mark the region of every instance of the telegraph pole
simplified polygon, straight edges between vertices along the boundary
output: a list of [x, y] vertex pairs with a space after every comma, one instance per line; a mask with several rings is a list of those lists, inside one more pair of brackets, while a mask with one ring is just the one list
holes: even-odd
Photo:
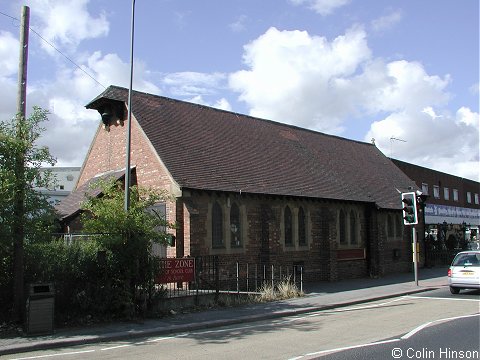
[[125, 189], [124, 210], [128, 213], [130, 206], [130, 196], [131, 174], [130, 166], [131, 160], [130, 150], [131, 142], [131, 127], [132, 105], [132, 90], [133, 82], [134, 40], [135, 16], [135, 0], [132, 0], [131, 27], [131, 36], [130, 59], [130, 77], [128, 97], [128, 113], [127, 118], [126, 141], [126, 157], [125, 180]]
[[21, 19], [20, 34], [20, 50], [19, 61], [18, 82], [17, 105], [17, 115], [25, 117], [26, 109], [26, 94], [27, 74], [28, 52], [29, 28], [29, 22], [30, 10], [28, 6], [23, 6], [22, 9]]
[[[25, 190], [24, 186], [25, 168], [25, 157], [24, 150], [21, 146], [15, 155], [15, 165], [16, 187], [14, 203], [14, 222], [13, 227], [14, 239], [13, 278], [14, 314], [16, 322], [23, 321], [24, 317], [24, 237]], [[24, 5], [22, 8], [20, 32], [20, 49], [18, 79], [17, 107], [16, 122], [16, 137], [19, 142], [24, 138], [24, 127], [26, 112], [26, 95], [27, 73], [28, 48], [30, 8]]]

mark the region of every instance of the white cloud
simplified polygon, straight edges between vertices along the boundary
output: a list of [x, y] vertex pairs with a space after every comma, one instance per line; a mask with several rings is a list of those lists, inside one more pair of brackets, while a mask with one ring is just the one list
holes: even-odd
[[49, 99], [49, 107], [50, 112], [49, 121], [47, 124], [47, 130], [43, 135], [40, 143], [48, 144], [51, 154], [58, 158], [58, 165], [62, 166], [77, 165], [82, 164], [99, 123], [99, 115], [94, 111], [85, 109], [85, 104], [73, 98], [68, 98], [61, 95], [53, 95]]
[[229, 24], [230, 29], [234, 32], [241, 32], [245, 30], [246, 29], [246, 25], [245, 24], [247, 20], [248, 19], [246, 15], [240, 15], [233, 23]]
[[402, 60], [386, 63], [381, 59], [372, 58], [364, 30], [360, 28], [349, 29], [344, 35], [329, 41], [323, 37], [309, 35], [306, 31], [281, 31], [271, 27], [268, 31], [244, 47], [244, 63], [248, 69], [238, 71], [230, 75], [229, 82], [231, 88], [240, 94], [239, 99], [249, 104], [251, 115], [296, 123], [301, 126], [326, 130], [332, 125], [332, 119], [343, 120], [348, 116], [359, 115], [363, 112], [370, 114], [405, 110], [410, 111], [422, 110], [429, 106], [441, 107], [448, 103], [450, 96], [446, 89], [451, 80], [448, 75], [442, 77], [428, 74], [421, 63]]
[[[32, 20], [30, 25], [38, 32], [49, 42], [57, 46], [65, 46], [69, 49], [75, 49], [81, 41], [107, 35], [109, 31], [109, 24], [104, 13], [93, 16], [89, 13], [87, 7], [90, 1], [88, 0], [72, 0], [68, 1], [60, 0], [32, 0], [27, 2], [36, 10], [31, 14]], [[48, 44], [42, 43], [43, 48], [52, 54], [53, 50]], [[36, 23], [38, 20], [39, 28]]]
[[195, 72], [178, 72], [168, 74], [163, 78], [162, 83], [169, 89], [169, 93], [175, 96], [186, 97], [201, 95], [214, 95], [219, 89], [225, 86], [223, 84], [226, 78], [226, 75], [222, 73], [211, 73], [211, 74]]
[[0, 120], [8, 120], [13, 119], [16, 113], [16, 107], [17, 97], [16, 99], [17, 91], [17, 81], [9, 78], [4, 77], [0, 77], [0, 87], [2, 94], [0, 97]]
[[19, 52], [18, 53], [19, 45], [19, 41], [10, 32], [0, 31], [0, 87], [2, 94], [0, 97], [0, 116], [1, 120], [9, 120], [13, 118], [16, 112], [17, 76]]
[[[451, 80], [449, 75], [440, 76], [428, 74], [422, 63], [404, 60], [387, 62], [379, 58], [373, 58], [367, 43], [365, 31], [360, 28], [351, 29], [344, 34], [330, 41], [322, 37], [312, 36], [304, 31], [282, 31], [272, 28], [244, 47], [244, 61], [246, 69], [230, 74], [229, 85], [249, 107], [251, 115], [283, 122], [329, 133], [341, 134], [346, 126], [354, 126], [355, 120], [367, 117], [381, 119], [373, 123], [363, 140], [368, 141], [375, 137], [377, 146], [387, 155], [397, 157], [401, 153], [408, 157], [403, 160], [478, 180], [478, 155], [479, 151], [478, 130], [479, 115], [466, 107], [462, 107], [453, 115], [446, 110], [452, 96], [447, 92]], [[407, 140], [407, 143], [390, 141], [391, 137]], [[406, 146], [413, 147], [414, 151], [409, 151]]]
[[375, 60], [365, 65], [363, 73], [357, 77], [351, 79], [353, 88], [356, 88], [356, 92], [360, 97], [356, 100], [372, 113], [383, 111], [398, 111], [403, 109], [410, 110], [422, 110], [428, 106], [438, 106], [445, 105], [449, 99], [449, 94], [445, 91], [450, 79], [448, 75], [443, 79], [438, 76], [432, 76], [428, 75], [422, 65], [416, 62], [410, 62], [403, 60], [391, 62], [386, 64], [381, 60]]
[[[99, 82], [105, 86], [114, 85], [122, 86], [128, 88], [130, 81], [130, 62], [125, 62], [116, 54], [111, 54], [102, 55], [101, 51], [96, 51], [87, 59], [88, 69]], [[154, 94], [160, 94], [160, 89], [154, 83], [150, 81], [151, 75], [145, 63], [139, 59], [134, 59], [134, 67], [133, 86], [134, 90], [148, 92]], [[76, 76], [78, 80], [83, 82], [92, 81], [78, 70], [76, 70]], [[85, 86], [79, 86], [77, 90], [80, 91], [86, 88]]]
[[0, 31], [0, 77], [5, 77], [10, 76], [16, 74], [18, 70], [19, 52], [19, 41], [9, 32], [4, 31]]
[[211, 107], [223, 110], [230, 111], [232, 110], [231, 106], [227, 99], [223, 98], [219, 99], [215, 103], [211, 103], [205, 100], [201, 95], [197, 95], [192, 98], [188, 99], [187, 101], [194, 103]]
[[441, 77], [428, 75], [420, 63], [402, 60], [386, 63], [380, 59], [372, 59], [365, 32], [359, 28], [353, 28], [330, 42], [323, 37], [311, 36], [305, 31], [280, 31], [272, 27], [264, 34], [245, 46], [244, 61], [248, 69], [239, 71], [230, 75], [230, 86], [250, 108], [250, 114], [328, 132], [337, 132], [341, 130], [343, 121], [350, 117], [382, 112], [411, 111], [422, 110], [428, 106], [443, 106], [449, 101], [449, 95], [445, 90], [450, 80], [449, 76]]
[[421, 111], [426, 114], [427, 114], [433, 118], [434, 119], [438, 117], [441, 117], [441, 115], [437, 115], [434, 110], [431, 106], [428, 106]]
[[[365, 137], [365, 141], [375, 137], [377, 147], [388, 156], [448, 173], [479, 180], [478, 164], [479, 160], [479, 114], [473, 112], [467, 108], [460, 108], [454, 117], [446, 112], [439, 115], [431, 108], [426, 111], [418, 111], [414, 112], [406, 111], [392, 113], [384, 119], [374, 122]], [[399, 142], [391, 140], [392, 136], [407, 142]]]
[[478, 83], [472, 85], [469, 89], [471, 93], [475, 95], [476, 94], [478, 95], [480, 92], [480, 83], [476, 82]]
[[244, 61], [249, 70], [244, 70], [231, 74], [229, 82], [232, 89], [240, 93], [240, 98], [249, 105], [251, 115], [275, 120], [324, 131], [338, 131], [341, 120], [351, 109], [352, 104], [346, 105], [342, 97], [343, 89], [334, 82], [355, 74], [360, 64], [368, 59], [370, 55], [363, 30], [357, 28], [348, 31], [344, 36], [340, 36], [330, 42], [323, 37], [311, 36], [305, 31], [281, 31], [271, 27], [266, 33], [245, 46]]
[[464, 125], [475, 128], [478, 130], [480, 121], [478, 113], [472, 112], [469, 108], [463, 107], [462, 107], [457, 111], [456, 116], [456, 124], [460, 126]]
[[[45, 125], [46, 130], [39, 141], [40, 144], [49, 146], [51, 154], [58, 159], [58, 166], [78, 166], [82, 164], [95, 132], [99, 124], [99, 114], [95, 111], [85, 109], [85, 105], [105, 89], [99, 85], [77, 68], [67, 68], [63, 67], [58, 70], [51, 82], [44, 82], [30, 83], [27, 98], [27, 107], [30, 111], [34, 104], [50, 111], [49, 120]], [[102, 55], [99, 51], [85, 57], [84, 69], [101, 83], [107, 86], [112, 84], [125, 87], [129, 86], [130, 65], [124, 62], [115, 54]], [[149, 81], [150, 73], [141, 61], [136, 60], [134, 70], [134, 89], [156, 94], [160, 92], [158, 87]], [[3, 111], [3, 97], [0, 97], [0, 107]], [[0, 85], [5, 84], [0, 77]], [[15, 91], [10, 92], [15, 95]]]
[[333, 13], [337, 8], [347, 5], [351, 0], [290, 0], [291, 3], [295, 5], [301, 5], [305, 4], [311, 9], [323, 16], [329, 15]]
[[403, 14], [400, 10], [398, 10], [389, 14], [373, 20], [371, 23], [372, 30], [376, 32], [386, 31], [394, 26], [402, 20]]

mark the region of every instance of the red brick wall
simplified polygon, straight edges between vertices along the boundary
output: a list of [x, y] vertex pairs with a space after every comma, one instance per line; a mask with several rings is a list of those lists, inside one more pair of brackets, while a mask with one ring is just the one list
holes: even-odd
[[[124, 169], [126, 164], [126, 123], [123, 125], [111, 125], [109, 132], [100, 127], [96, 135], [92, 146], [88, 154], [83, 168], [79, 178], [78, 186], [82, 185], [86, 181], [96, 175], [112, 170]], [[161, 164], [149, 141], [139, 127], [136, 120], [132, 117], [131, 132], [131, 167], [136, 166], [137, 181], [144, 187], [150, 188], [164, 189], [170, 191], [172, 183], [167, 171]]]
[[[77, 187], [80, 186], [88, 180], [98, 174], [113, 170], [125, 169], [126, 164], [126, 122], [122, 125], [112, 124], [108, 131], [99, 126], [90, 150], [87, 156], [78, 181]], [[172, 191], [174, 185], [168, 173], [159, 160], [150, 143], [136, 121], [132, 116], [131, 131], [131, 167], [136, 166], [136, 177], [138, 185], [145, 188], [152, 188], [160, 190]], [[167, 221], [176, 222], [176, 205], [175, 201], [168, 201], [166, 208]], [[171, 254], [171, 249], [166, 250]]]

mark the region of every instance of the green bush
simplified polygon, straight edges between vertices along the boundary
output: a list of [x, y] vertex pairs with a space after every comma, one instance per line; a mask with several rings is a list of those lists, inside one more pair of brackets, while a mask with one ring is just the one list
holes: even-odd
[[[128, 319], [140, 314], [149, 303], [149, 300], [154, 294], [148, 285], [137, 289], [138, 298], [132, 298], [130, 284], [126, 283], [123, 274], [124, 259], [119, 259], [114, 252], [104, 250], [96, 240], [78, 241], [72, 244], [67, 244], [62, 240], [55, 240], [50, 242], [27, 244], [25, 248], [25, 283], [53, 283], [55, 288], [55, 306], [56, 320], [57, 324], [101, 320], [106, 320], [115, 318]], [[156, 268], [155, 260], [146, 258], [139, 264], [142, 269], [142, 278], [145, 284], [149, 284], [153, 287], [153, 274]]]
[[63, 240], [56, 240], [49, 242], [26, 244], [25, 249], [25, 284], [36, 283], [53, 282], [55, 287], [55, 307], [57, 313], [66, 316], [78, 316], [93, 311], [92, 306], [93, 299], [98, 296], [97, 289], [101, 275], [97, 259], [98, 245], [93, 241], [77, 242], [68, 246]]

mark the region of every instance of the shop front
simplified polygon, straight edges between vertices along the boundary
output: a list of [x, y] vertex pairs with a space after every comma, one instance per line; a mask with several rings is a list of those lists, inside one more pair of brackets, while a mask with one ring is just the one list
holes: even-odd
[[476, 209], [432, 204], [425, 204], [425, 241], [426, 251], [439, 251], [446, 250], [454, 252], [459, 250], [476, 249], [480, 249], [479, 238], [478, 238], [480, 222], [480, 210]]

